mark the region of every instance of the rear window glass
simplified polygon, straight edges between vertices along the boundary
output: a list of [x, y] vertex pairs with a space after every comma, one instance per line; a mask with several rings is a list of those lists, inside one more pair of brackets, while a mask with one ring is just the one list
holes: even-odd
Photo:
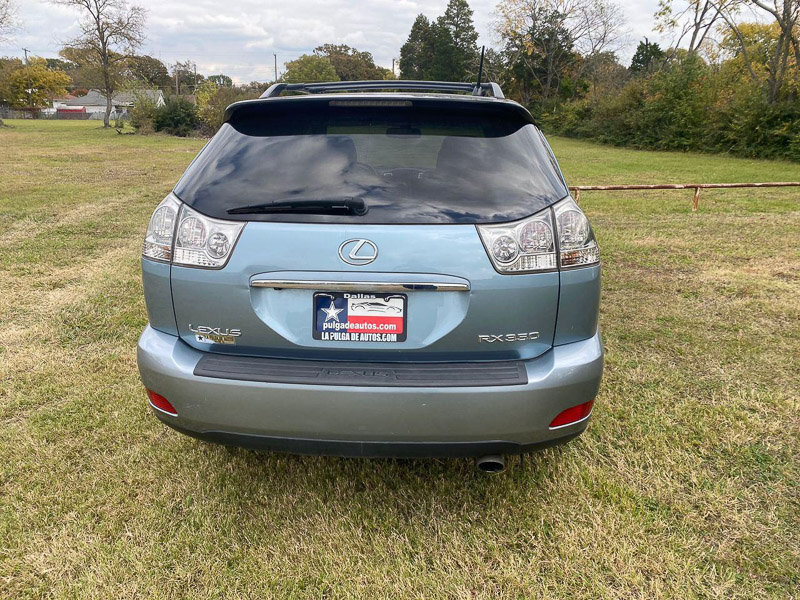
[[[488, 223], [514, 220], [533, 214], [566, 196], [568, 192], [537, 129], [514, 114], [484, 114], [474, 109], [459, 111], [451, 101], [446, 108], [314, 106], [309, 108], [249, 114], [224, 125], [187, 171], [175, 189], [176, 196], [202, 213], [222, 219], [304, 222], [389, 223]], [[361, 209], [354, 211], [336, 210], [335, 205], [355, 201]]]

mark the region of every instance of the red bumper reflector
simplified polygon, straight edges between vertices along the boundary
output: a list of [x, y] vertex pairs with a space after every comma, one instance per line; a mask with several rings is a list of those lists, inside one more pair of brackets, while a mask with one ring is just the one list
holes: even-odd
[[148, 389], [147, 391], [147, 395], [152, 406], [160, 411], [168, 414], [172, 416], [178, 416], [177, 411], [166, 398]]
[[569, 408], [561, 412], [551, 423], [549, 427], [553, 428], [571, 424], [580, 421], [585, 418], [591, 413], [594, 402], [594, 400], [575, 406]]

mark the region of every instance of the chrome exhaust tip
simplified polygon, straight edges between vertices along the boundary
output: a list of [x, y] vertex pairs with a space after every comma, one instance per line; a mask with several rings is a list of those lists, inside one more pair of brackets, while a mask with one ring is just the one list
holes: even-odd
[[476, 468], [481, 471], [487, 473], [499, 473], [505, 470], [505, 462], [503, 457], [499, 455], [486, 455], [476, 459]]

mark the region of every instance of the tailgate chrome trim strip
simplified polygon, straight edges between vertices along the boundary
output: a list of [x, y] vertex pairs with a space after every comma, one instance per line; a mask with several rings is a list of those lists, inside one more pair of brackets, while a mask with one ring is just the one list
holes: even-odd
[[417, 291], [451, 292], [456, 291], [462, 292], [470, 291], [470, 283], [438, 282], [399, 282], [377, 281], [349, 281], [315, 280], [260, 279], [253, 279], [250, 284], [254, 288], [289, 289], [303, 289], [321, 291], [363, 292], [394, 292]]

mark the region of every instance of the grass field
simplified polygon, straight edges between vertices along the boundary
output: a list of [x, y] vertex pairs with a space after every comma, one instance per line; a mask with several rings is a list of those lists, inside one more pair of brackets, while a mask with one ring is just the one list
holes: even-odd
[[[117, 135], [90, 122], [8, 122], [14, 127], [0, 130], [0, 510], [0, 598], [799, 598], [800, 578], [800, 190], [705, 192], [697, 215], [690, 212], [691, 192], [585, 194], [582, 202], [595, 227], [605, 261], [602, 323], [608, 363], [592, 426], [578, 441], [529, 456], [500, 477], [480, 475], [469, 460], [391, 461], [267, 455], [203, 444], [168, 430], [149, 414], [135, 364], [135, 342], [146, 321], [139, 276], [140, 243], [149, 215], [202, 145], [202, 140]], [[554, 145], [570, 184], [800, 180], [800, 165], [709, 156], [630, 151], [555, 138]]]

